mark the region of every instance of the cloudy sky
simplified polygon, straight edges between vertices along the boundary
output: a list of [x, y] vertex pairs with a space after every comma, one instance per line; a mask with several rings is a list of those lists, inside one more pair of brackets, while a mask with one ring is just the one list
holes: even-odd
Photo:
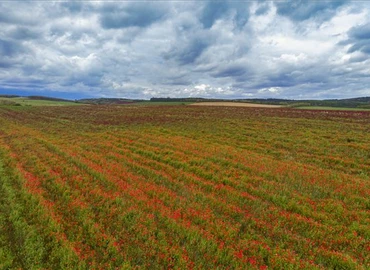
[[147, 98], [156, 97], [270, 98], [315, 99], [370, 96], [370, 1], [321, 1], [288, 0], [284, 1], [61, 1], [0, 1], [0, 94], [45, 95], [68, 98], [97, 97]]

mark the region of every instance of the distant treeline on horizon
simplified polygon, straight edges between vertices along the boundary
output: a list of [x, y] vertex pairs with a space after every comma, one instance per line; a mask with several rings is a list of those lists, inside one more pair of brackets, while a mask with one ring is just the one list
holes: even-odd
[[370, 97], [364, 97], [345, 99], [338, 99], [316, 100], [303, 100], [281, 99], [276, 99], [272, 98], [262, 99], [259, 98], [255, 99], [218, 99], [196, 98], [172, 98], [168, 97], [164, 98], [160, 97], [158, 98], [151, 98], [150, 101], [157, 102], [221, 102], [219, 101], [228, 102], [243, 102], [264, 104], [275, 105], [286, 105], [291, 107], [314, 106], [336, 107], [357, 108], [370, 108]]
[[[153, 102], [228, 102], [242, 102], [263, 104], [276, 105], [284, 105], [290, 107], [305, 107], [309, 106], [330, 107], [359, 108], [370, 109], [370, 97], [363, 97], [344, 99], [309, 100], [278, 99], [274, 98], [239, 99], [230, 99], [191, 97], [176, 98], [166, 97], [153, 97], [148, 101]], [[138, 99], [116, 98], [88, 98], [84, 99], [78, 99], [73, 101], [75, 102], [89, 104], [103, 105], [116, 104], [126, 104], [142, 102], [148, 100]], [[32, 96], [23, 97], [28, 99], [37, 100], [62, 101], [70, 102], [74, 100], [51, 97], [34, 95]], [[8, 94], [1, 94], [0, 98], [20, 98], [23, 96]]]

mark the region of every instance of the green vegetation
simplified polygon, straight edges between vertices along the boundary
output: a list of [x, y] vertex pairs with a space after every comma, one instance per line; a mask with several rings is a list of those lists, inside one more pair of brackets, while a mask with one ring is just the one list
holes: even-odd
[[160, 106], [158, 105], [165, 106], [171, 106], [184, 105], [188, 105], [194, 103], [192, 102], [172, 101], [168, 102], [162, 101], [143, 101], [139, 102], [133, 104], [140, 106], [142, 106], [140, 105], [149, 106], [155, 105]]
[[143, 105], [147, 106], [156, 105], [167, 105], [165, 106], [172, 105], [185, 105], [193, 103], [192, 101], [182, 101], [174, 100], [168, 101], [138, 100], [127, 99], [117, 98], [95, 98], [90, 99], [81, 99], [77, 101], [79, 103], [97, 105]]
[[72, 107], [0, 106], [0, 269], [249, 269], [370, 269], [370, 112], [358, 111], [333, 111], [228, 107], [166, 106], [76, 106]]
[[298, 106], [295, 108], [301, 109], [318, 110], [341, 110], [358, 111], [363, 111], [370, 110], [370, 108], [363, 108], [359, 107], [355, 108], [341, 107], [336, 107], [318, 106]]
[[15, 98], [0, 97], [0, 107], [1, 105], [14, 106], [70, 106], [81, 105], [81, 104], [71, 101], [50, 100], [40, 99], [34, 99], [26, 97], [13, 97]]
[[344, 99], [320, 100], [298, 100], [276, 99], [235, 99], [231, 100], [219, 99], [193, 98], [151, 98], [150, 102], [231, 102], [243, 102], [259, 104], [276, 105], [282, 105], [293, 108], [302, 108], [310, 107], [313, 109], [320, 108], [324, 110], [332, 108], [341, 108], [339, 109], [347, 108], [370, 109], [370, 97], [363, 97], [359, 98]]
[[363, 97], [359, 98], [344, 99], [312, 100], [295, 100], [273, 99], [247, 99], [243, 101], [254, 103], [282, 105], [286, 105], [286, 106], [299, 108], [300, 107], [312, 107], [313, 109], [316, 107], [320, 107], [324, 109], [327, 108], [352, 108], [365, 109], [370, 108], [370, 97]]
[[139, 102], [142, 100], [136, 100], [120, 98], [91, 98], [87, 99], [81, 99], [76, 101], [79, 103], [97, 105], [127, 105], [132, 104], [135, 102]]
[[89, 98], [72, 101], [56, 98], [37, 96], [21, 97], [14, 95], [0, 95], [0, 105], [15, 106], [52, 106], [75, 105], [81, 104], [102, 105], [153, 105], [188, 105], [197, 102], [241, 102], [272, 105], [283, 105], [292, 108], [313, 109], [332, 110], [332, 108], [336, 108], [339, 110], [349, 109], [351, 108], [361, 110], [370, 109], [370, 97], [365, 97], [348, 99], [318, 100], [298, 100], [276, 99], [220, 99], [198, 98], [188, 97], [190, 98], [151, 98], [150, 100], [117, 98]]
[[189, 103], [200, 102], [205, 102], [210, 101], [208, 102], [215, 101], [224, 101], [221, 99], [215, 99], [197, 98], [191, 98], [193, 97], [185, 98], [169, 98], [171, 97], [163, 98], [154, 98], [154, 97], [150, 99], [150, 102], [171, 102], [169, 103], [176, 102], [180, 102], [178, 103], [185, 102]]

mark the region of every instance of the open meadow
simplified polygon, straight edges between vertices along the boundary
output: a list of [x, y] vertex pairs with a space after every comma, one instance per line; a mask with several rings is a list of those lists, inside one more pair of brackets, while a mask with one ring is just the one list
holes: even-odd
[[64, 101], [48, 100], [32, 99], [25, 97], [13, 97], [15, 98], [0, 97], [0, 106], [2, 105], [15, 106], [72, 106], [81, 105], [81, 104], [73, 102], [74, 101]]
[[221, 107], [228, 106], [237, 107], [249, 107], [268, 108], [279, 108], [284, 106], [278, 105], [272, 105], [264, 104], [250, 103], [244, 102], [246, 103], [240, 102], [196, 102], [189, 105], [196, 106], [216, 106]]
[[0, 269], [264, 269], [370, 269], [370, 112], [307, 110], [271, 108], [178, 106], [104, 106], [40, 107], [0, 106]]

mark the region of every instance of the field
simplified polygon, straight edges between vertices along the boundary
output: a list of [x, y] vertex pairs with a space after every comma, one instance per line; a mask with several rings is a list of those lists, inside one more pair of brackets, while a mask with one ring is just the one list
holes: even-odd
[[142, 101], [134, 103], [133, 103], [134, 105], [141, 106], [160, 106], [158, 105], [165, 106], [174, 106], [185, 105], [189, 105], [193, 103], [191, 102], [179, 102], [173, 101], [167, 102], [149, 101]]
[[72, 106], [81, 105], [81, 104], [73, 102], [60, 101], [46, 100], [31, 99], [24, 97], [18, 97], [12, 98], [0, 97], [0, 105], [4, 105], [29, 106]]
[[279, 108], [210, 107], [194, 106], [109, 106], [33, 107], [12, 106], [0, 108], [0, 269], [263, 269], [370, 269], [370, 112], [342, 111], [316, 111]]
[[268, 108], [279, 108], [284, 106], [278, 105], [273, 105], [263, 104], [251, 103], [233, 102], [196, 102], [198, 103], [193, 103], [189, 105], [196, 106], [220, 106], [225, 107], [223, 106], [242, 107], [249, 107]]
[[320, 106], [304, 106], [300, 107], [297, 108], [301, 109], [318, 110], [333, 110], [356, 111], [370, 111], [370, 109], [362, 108], [354, 108], [338, 107]]

